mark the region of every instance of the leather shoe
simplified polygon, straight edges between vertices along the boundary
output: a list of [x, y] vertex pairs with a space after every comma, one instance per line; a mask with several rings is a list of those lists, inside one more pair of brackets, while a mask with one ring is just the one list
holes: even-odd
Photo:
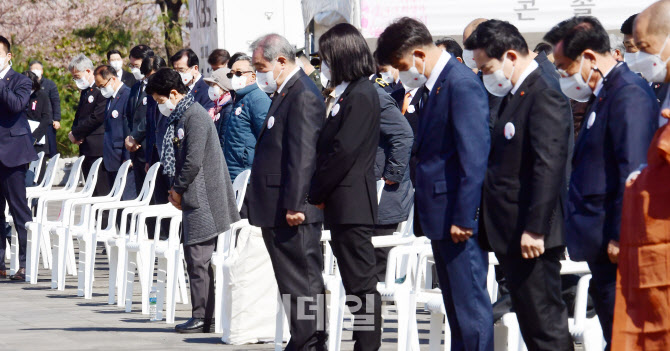
[[7, 271], [5, 270], [0, 270], [0, 278], [6, 278], [7, 276]]
[[10, 277], [11, 280], [16, 281], [25, 281], [26, 277], [25, 276], [25, 268], [20, 268], [15, 274]]
[[199, 318], [191, 318], [186, 322], [182, 324], [175, 326], [175, 330], [180, 333], [210, 333], [211, 326], [214, 324], [211, 322], [213, 321]]

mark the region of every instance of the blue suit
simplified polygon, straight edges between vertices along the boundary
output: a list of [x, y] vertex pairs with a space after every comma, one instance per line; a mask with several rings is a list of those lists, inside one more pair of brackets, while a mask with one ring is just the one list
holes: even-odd
[[[113, 184], [121, 164], [130, 158], [130, 154], [125, 147], [125, 138], [130, 134], [132, 118], [128, 112], [128, 100], [130, 96], [131, 89], [124, 85], [122, 85], [115, 96], [108, 99], [105, 115], [104, 124], [103, 163], [108, 173], [110, 186]], [[130, 171], [128, 175], [126, 186], [124, 191], [123, 200], [131, 199], [136, 196], [134, 172]]]
[[440, 284], [451, 329], [453, 350], [493, 350], [493, 323], [490, 299], [486, 289], [486, 279], [488, 268], [488, 255], [479, 245], [476, 234], [468, 240], [460, 243], [454, 243], [451, 238], [450, 229], [452, 225], [473, 229], [476, 233], [483, 180], [485, 176], [490, 145], [488, 96], [482, 83], [471, 70], [452, 57], [441, 71], [427, 99], [422, 100], [416, 144], [418, 163], [416, 167], [415, 210], [415, 232], [423, 233], [431, 240]]
[[591, 292], [606, 340], [610, 342], [613, 316], [616, 280], [616, 265], [610, 262], [607, 253], [607, 246], [610, 240], [619, 240], [623, 196], [628, 175], [646, 161], [648, 148], [658, 125], [658, 104], [653, 91], [644, 80], [630, 70], [625, 63], [620, 63], [611, 70], [604, 80], [603, 87], [587, 112], [574, 151], [566, 215], [566, 236], [569, 254], [573, 260], [587, 261], [592, 271]]
[[211, 114], [210, 110], [215, 107], [215, 103], [209, 97], [208, 92], [209, 86], [204, 80], [202, 75], [198, 80], [193, 87], [191, 91], [193, 96], [196, 102], [197, 102], [206, 110]]
[[27, 236], [25, 223], [31, 220], [31, 213], [26, 202], [25, 180], [26, 174], [26, 164], [38, 158], [33, 146], [34, 141], [25, 112], [31, 95], [32, 83], [30, 79], [16, 72], [10, 68], [0, 83], [0, 270], [4, 270], [6, 238], [9, 236], [4, 215], [6, 201], [9, 205], [9, 209], [14, 221], [15, 228], [18, 234], [20, 267], [25, 269]]

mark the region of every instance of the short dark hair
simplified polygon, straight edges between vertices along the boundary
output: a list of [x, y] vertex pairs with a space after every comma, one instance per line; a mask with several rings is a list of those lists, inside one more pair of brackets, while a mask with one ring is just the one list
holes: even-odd
[[189, 89], [183, 83], [180, 75], [175, 70], [168, 68], [161, 68], [149, 78], [146, 88], [146, 93], [150, 95], [155, 94], [162, 96], [169, 96], [170, 91], [175, 90], [181, 94], [185, 94], [189, 92]]
[[6, 50], [7, 53], [11, 52], [11, 45], [9, 41], [5, 37], [0, 35], [0, 45], [4, 46]]
[[23, 72], [23, 76], [24, 75], [29, 78], [32, 82], [32, 89], [36, 91], [39, 91], [41, 87], [38, 76], [31, 71], [29, 70], [27, 70]]
[[321, 56], [331, 69], [331, 76], [332, 86], [336, 86], [345, 81], [351, 82], [357, 80], [362, 77], [367, 77], [375, 73], [375, 61], [367, 43], [359, 30], [350, 24], [346, 23], [340, 23], [331, 28], [319, 38], [319, 48]]
[[233, 54], [231, 58], [228, 60], [227, 67], [230, 69], [232, 69], [233, 64], [241, 58], [241, 57], [248, 56], [246, 53], [240, 52], [236, 52], [238, 53]]
[[225, 65], [231, 59], [230, 54], [227, 50], [223, 49], [215, 49], [215, 50], [211, 52], [209, 56], [207, 61], [210, 65], [214, 65], [216, 64], [221, 65]]
[[540, 52], [544, 52], [547, 55], [549, 55], [553, 53], [553, 47], [552, 45], [545, 42], [541, 42], [537, 44], [534, 49], [533, 52], [539, 54]]
[[524, 38], [515, 26], [505, 21], [497, 20], [493, 19], [480, 23], [464, 44], [465, 48], [469, 50], [483, 49], [487, 56], [491, 58], [501, 59], [507, 50], [514, 50], [524, 55], [529, 54], [528, 46]]
[[426, 26], [421, 22], [415, 19], [407, 17], [403, 17], [396, 20], [385, 29], [379, 37], [377, 43], [377, 48], [375, 52], [375, 57], [380, 65], [389, 65], [394, 61], [401, 58], [405, 53], [414, 48], [433, 44], [433, 40], [431, 35]]
[[638, 14], [634, 14], [625, 20], [622, 25], [620, 29], [620, 32], [625, 35], [633, 35], [633, 28], [634, 22]]
[[129, 56], [136, 59], [144, 59], [151, 56], [154, 56], [154, 51], [148, 46], [143, 44], [139, 44], [131, 49], [129, 53]]
[[147, 76], [150, 72], [154, 71], [155, 72], [162, 68], [168, 67], [165, 61], [162, 57], [158, 56], [150, 56], [145, 58], [144, 58], [140, 67], [140, 71], [143, 75]]
[[40, 66], [44, 67], [44, 66], [41, 61], [37, 60], [33, 60], [29, 61], [29, 63], [28, 67], [30, 67], [35, 64], [39, 64]]
[[122, 57], [124, 57], [123, 56], [119, 50], [114, 49], [110, 50], [109, 50], [106, 55], [109, 62], [111, 55], [116, 54], [117, 54]]
[[179, 51], [171, 57], [170, 58], [170, 63], [174, 68], [174, 64], [177, 60], [178, 61], [184, 57], [185, 56], [187, 56], [187, 63], [188, 67], [192, 67], [196, 65], [200, 66], [199, 65], [199, 60], [197, 55], [192, 49], [188, 48], [187, 49], [183, 49]]
[[448, 38], [443, 38], [436, 41], [435, 44], [437, 46], [444, 46], [446, 51], [450, 54], [455, 57], [460, 57], [462, 58], [463, 53], [463, 49], [462, 48], [455, 39], [446, 37]]
[[561, 22], [550, 30], [543, 38], [554, 46], [559, 42], [563, 42], [562, 50], [563, 55], [574, 61], [585, 49], [590, 49], [600, 54], [605, 54], [610, 52], [610, 48], [609, 35], [601, 24], [595, 17], [589, 16], [581, 16], [568, 19]]
[[101, 65], [97, 67], [96, 67], [94, 71], [94, 76], [98, 75], [102, 77], [104, 79], [108, 79], [117, 76], [117, 71], [110, 65]]

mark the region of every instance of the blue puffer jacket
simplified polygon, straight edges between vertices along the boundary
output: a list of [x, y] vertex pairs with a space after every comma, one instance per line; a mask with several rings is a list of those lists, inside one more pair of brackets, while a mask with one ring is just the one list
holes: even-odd
[[257, 84], [252, 84], [235, 92], [235, 101], [231, 113], [225, 121], [224, 144], [223, 148], [225, 160], [229, 170], [231, 180], [234, 180], [240, 173], [246, 169], [250, 169], [253, 162], [256, 141], [264, 123], [266, 116], [271, 104], [271, 99], [262, 91], [258, 88]]

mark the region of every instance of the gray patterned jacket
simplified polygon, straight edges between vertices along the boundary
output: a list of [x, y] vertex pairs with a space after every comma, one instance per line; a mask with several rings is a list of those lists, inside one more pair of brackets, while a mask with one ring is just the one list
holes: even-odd
[[186, 110], [182, 118], [178, 122], [175, 134], [177, 142], [175, 146], [176, 170], [173, 187], [176, 192], [182, 194], [183, 224], [184, 245], [191, 245], [201, 243], [209, 240], [229, 229], [230, 225], [240, 219], [231, 182], [216, 130], [211, 118], [206, 110], [199, 103], [195, 103]]

